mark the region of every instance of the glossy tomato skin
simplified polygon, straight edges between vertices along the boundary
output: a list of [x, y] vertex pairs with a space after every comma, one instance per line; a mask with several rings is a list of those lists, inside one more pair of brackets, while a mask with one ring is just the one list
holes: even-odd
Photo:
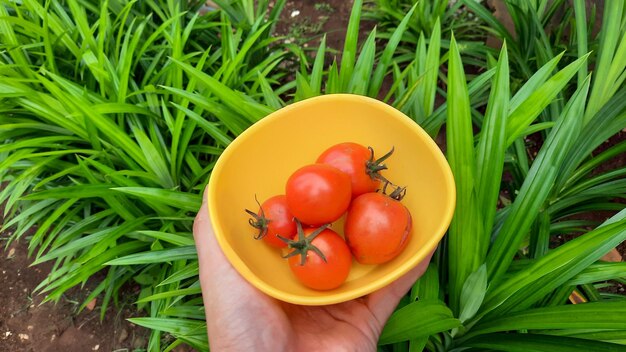
[[356, 260], [362, 264], [379, 264], [387, 262], [399, 255], [409, 242], [412, 230], [412, 220], [410, 212], [402, 203], [384, 194], [378, 193], [366, 193], [353, 200], [347, 215], [344, 227], [344, 235], [348, 245]]
[[[301, 256], [300, 254], [289, 257], [288, 261], [292, 272], [303, 285], [316, 290], [330, 290], [339, 287], [347, 279], [352, 263], [352, 256], [348, 247], [343, 239], [334, 231], [327, 228], [320, 233], [310, 243], [317, 247], [324, 255], [326, 262], [314, 250], [309, 250], [304, 265], [301, 265]], [[307, 236], [317, 229], [312, 228], [305, 228], [303, 233]]]
[[284, 195], [277, 195], [268, 199], [262, 204], [258, 214], [259, 217], [264, 216], [267, 221], [265, 234], [262, 238], [264, 242], [274, 247], [283, 248], [288, 245], [278, 237], [278, 235], [290, 239], [294, 237], [297, 231], [297, 227], [294, 217], [289, 210], [287, 205], [286, 196]]
[[372, 153], [368, 148], [357, 143], [349, 142], [345, 142], [333, 146], [326, 150], [318, 157], [317, 162], [327, 164], [337, 168], [350, 176], [352, 189], [352, 199], [362, 194], [376, 191], [380, 185], [380, 180], [371, 176], [368, 174], [367, 165]]
[[325, 164], [311, 164], [298, 169], [291, 175], [286, 184], [286, 196], [289, 209], [296, 218], [306, 225], [317, 226], [333, 222], [342, 216], [349, 206], [351, 199], [351, 186], [350, 177], [336, 168]]

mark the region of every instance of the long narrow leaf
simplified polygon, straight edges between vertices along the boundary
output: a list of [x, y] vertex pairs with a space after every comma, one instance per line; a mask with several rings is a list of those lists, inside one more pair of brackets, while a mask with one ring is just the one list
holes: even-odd
[[489, 252], [487, 259], [487, 265], [491, 281], [496, 280], [502, 276], [506, 271], [523, 238], [527, 233], [539, 210], [549, 195], [552, 186], [557, 176], [558, 167], [563, 161], [570, 147], [582, 124], [581, 118], [589, 85], [589, 76], [585, 84], [576, 92], [564, 110], [562, 115], [548, 137], [533, 164], [531, 169], [496, 238]]
[[125, 193], [150, 201], [158, 202], [164, 205], [169, 205], [178, 208], [191, 211], [195, 211], [199, 208], [201, 201], [201, 196], [194, 194], [185, 193], [178, 191], [144, 187], [116, 187], [111, 190]]
[[[477, 173], [476, 179], [478, 199], [478, 204], [482, 209], [481, 213], [484, 218], [484, 227], [489, 233], [493, 225], [500, 188], [500, 180], [502, 176], [506, 146], [506, 131], [509, 95], [509, 78], [507, 48], [505, 43], [502, 48], [496, 69], [488, 105], [480, 135], [476, 153]], [[489, 238], [482, 239], [486, 251]]]
[[450, 166], [454, 175], [457, 189], [457, 207], [449, 229], [448, 238], [449, 253], [450, 305], [453, 311], [458, 313], [461, 290], [468, 276], [480, 266], [484, 257], [486, 246], [482, 244], [483, 233], [480, 210], [478, 206], [475, 190], [475, 163], [473, 137], [469, 98], [462, 63], [454, 36], [451, 41], [448, 75], [448, 109], [447, 128], [448, 148], [447, 153]]
[[197, 255], [195, 246], [185, 246], [182, 247], [157, 251], [138, 253], [119, 258], [106, 262], [105, 265], [125, 265], [148, 264], [158, 263], [186, 259], [196, 259]]
[[451, 329], [461, 325], [460, 321], [452, 317], [452, 312], [444, 305], [436, 301], [418, 301], [410, 304], [395, 312], [389, 319], [382, 332], [379, 340], [379, 344], [388, 344], [426, 336]]
[[465, 346], [491, 350], [500, 350], [514, 352], [543, 352], [547, 351], [556, 352], [587, 352], [592, 351], [615, 352], [622, 352], [625, 350], [623, 345], [612, 344], [603, 342], [567, 337], [532, 334], [517, 334], [496, 333], [492, 334], [482, 335], [471, 340], [464, 344]]

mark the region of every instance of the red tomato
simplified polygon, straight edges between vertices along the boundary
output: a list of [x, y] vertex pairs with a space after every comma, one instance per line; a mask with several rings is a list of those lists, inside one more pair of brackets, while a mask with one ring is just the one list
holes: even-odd
[[350, 176], [352, 188], [352, 199], [362, 194], [375, 191], [379, 188], [381, 181], [385, 179], [380, 175], [380, 171], [388, 168], [381, 163], [390, 156], [393, 150], [379, 159], [374, 161], [374, 154], [373, 149], [365, 147], [359, 144], [351, 142], [347, 142], [334, 145], [326, 150], [318, 157], [317, 162], [327, 164], [337, 168]]
[[290, 248], [294, 248], [294, 251], [288, 254], [288, 260], [291, 270], [296, 277], [303, 285], [316, 290], [330, 290], [339, 287], [347, 278], [351, 268], [352, 262], [352, 256], [348, 247], [343, 239], [334, 231], [325, 226], [318, 228], [307, 228], [303, 230], [300, 228], [297, 241], [290, 241]]
[[257, 214], [247, 209], [245, 211], [253, 217], [248, 221], [253, 227], [259, 230], [258, 235], [254, 238], [262, 239], [267, 243], [272, 246], [280, 248], [284, 248], [288, 245], [277, 236], [281, 236], [290, 239], [295, 236], [297, 229], [294, 217], [288, 209], [285, 195], [278, 195], [268, 199], [261, 205]]
[[286, 196], [289, 209], [296, 218], [307, 225], [317, 226], [333, 222], [342, 216], [347, 209], [351, 200], [351, 186], [350, 177], [336, 168], [325, 164], [311, 164], [296, 170], [289, 178], [286, 185]]
[[362, 264], [379, 264], [389, 261], [401, 253], [409, 241], [412, 227], [412, 218], [407, 208], [397, 200], [380, 193], [366, 193], [353, 200], [349, 209], [344, 226], [344, 234], [346, 241], [357, 261]]

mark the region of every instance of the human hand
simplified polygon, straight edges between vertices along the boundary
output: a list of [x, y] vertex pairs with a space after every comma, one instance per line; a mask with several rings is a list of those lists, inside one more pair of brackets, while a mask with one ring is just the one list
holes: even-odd
[[198, 253], [200, 272], [200, 280], [207, 321], [207, 327], [211, 350], [218, 351], [376, 351], [377, 342], [384, 325], [402, 297], [419, 277], [424, 273], [430, 260], [430, 256], [409, 272], [389, 285], [364, 297], [338, 304], [323, 306], [301, 306], [282, 302], [266, 295], [251, 285], [231, 266], [218, 244], [209, 218], [207, 204], [204, 202], [195, 219], [193, 231]]

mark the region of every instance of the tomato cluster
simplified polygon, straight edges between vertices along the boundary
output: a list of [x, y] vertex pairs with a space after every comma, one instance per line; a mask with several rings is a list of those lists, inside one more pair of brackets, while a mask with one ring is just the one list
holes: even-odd
[[[393, 186], [394, 190], [388, 195], [386, 191], [391, 182], [381, 175], [381, 171], [388, 168], [382, 163], [393, 154], [393, 149], [378, 159], [374, 158], [374, 150], [352, 142], [334, 145], [320, 154], [315, 163], [303, 166], [292, 174], [287, 181], [284, 195], [277, 195], [263, 201], [257, 213], [245, 209], [251, 216], [250, 225], [258, 230], [257, 237], [273, 247], [287, 248], [286, 258], [295, 277], [307, 287], [319, 290], [329, 290], [339, 287], [348, 277], [352, 264], [352, 258], [362, 264], [382, 264], [398, 256], [406, 246], [411, 236], [412, 220], [410, 212], [400, 201], [406, 192], [406, 188]], [[343, 236], [330, 228], [331, 224], [341, 218], [346, 213]]]

